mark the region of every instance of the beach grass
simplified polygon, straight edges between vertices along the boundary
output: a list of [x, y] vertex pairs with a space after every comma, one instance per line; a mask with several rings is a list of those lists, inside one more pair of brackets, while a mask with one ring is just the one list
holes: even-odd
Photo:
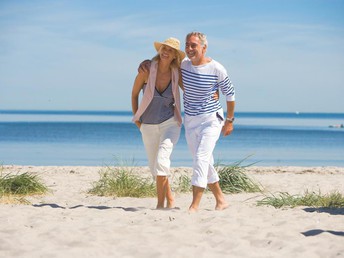
[[154, 182], [150, 179], [141, 177], [135, 174], [132, 167], [127, 167], [122, 166], [118, 167], [106, 167], [105, 170], [100, 171], [100, 179], [94, 183], [92, 188], [87, 192], [94, 195], [103, 196], [126, 197], [152, 197], [156, 196], [156, 188]]
[[[87, 193], [100, 196], [131, 197], [136, 197], [140, 198], [145, 197], [156, 197], [156, 189], [155, 182], [150, 178], [145, 178], [140, 176], [135, 173], [135, 166], [125, 166], [123, 162], [120, 163], [116, 162], [121, 165], [113, 166], [108, 166], [104, 169], [100, 171], [100, 179], [96, 182], [94, 182], [92, 187]], [[229, 165], [216, 165], [216, 169], [219, 174], [220, 179], [219, 183], [222, 190], [225, 194], [231, 193], [250, 192], [262, 192], [262, 187], [260, 184], [255, 182], [245, 174], [245, 167], [249, 166], [252, 164], [244, 166], [240, 164], [244, 161], [243, 160]], [[187, 193], [192, 191], [191, 178], [187, 175], [183, 175], [173, 180], [172, 187], [173, 191], [180, 193]]]
[[0, 170], [0, 194], [1, 202], [6, 203], [29, 203], [24, 197], [28, 196], [45, 194], [48, 190], [47, 186], [42, 183], [40, 178], [36, 175], [30, 173], [14, 174], [16, 175], [11, 174], [7, 174], [3, 175], [1, 167]]
[[310, 207], [336, 208], [344, 208], [344, 197], [341, 193], [337, 192], [333, 192], [328, 194], [321, 194], [320, 191], [318, 193], [306, 191], [303, 195], [291, 195], [286, 192], [281, 192], [276, 195], [272, 194], [271, 196], [268, 196], [261, 200], [257, 202], [258, 207], [262, 205], [272, 206], [276, 208], [287, 207], [305, 206]]
[[183, 175], [179, 177], [177, 182], [173, 187], [174, 191], [180, 193], [187, 193], [192, 191], [191, 179], [190, 177], [186, 175]]
[[219, 183], [221, 188], [224, 193], [228, 194], [232, 193], [249, 192], [263, 192], [263, 187], [245, 174], [245, 168], [253, 164], [246, 165], [242, 165], [243, 159], [230, 165], [225, 165], [217, 164], [216, 167], [220, 180]]

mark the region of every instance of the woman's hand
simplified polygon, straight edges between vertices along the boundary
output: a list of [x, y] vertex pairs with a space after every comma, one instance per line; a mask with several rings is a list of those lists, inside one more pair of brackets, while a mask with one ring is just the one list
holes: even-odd
[[219, 100], [219, 90], [217, 90], [214, 94], [213, 96], [214, 100]]

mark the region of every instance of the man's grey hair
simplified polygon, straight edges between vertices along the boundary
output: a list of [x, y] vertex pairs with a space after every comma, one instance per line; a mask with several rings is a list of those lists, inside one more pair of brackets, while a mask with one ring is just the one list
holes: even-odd
[[205, 34], [200, 32], [192, 32], [188, 33], [186, 37], [186, 42], [191, 36], [195, 36], [199, 38], [201, 42], [201, 45], [206, 46], [208, 46], [207, 38]]

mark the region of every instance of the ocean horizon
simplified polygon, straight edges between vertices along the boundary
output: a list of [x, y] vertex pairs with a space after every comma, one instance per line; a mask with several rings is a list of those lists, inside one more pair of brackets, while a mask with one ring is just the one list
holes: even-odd
[[[121, 165], [147, 166], [146, 155], [139, 130], [131, 121], [132, 111], [73, 111], [51, 110], [0, 110], [0, 164], [7, 165], [83, 165], [88, 166]], [[344, 166], [344, 128], [340, 128], [344, 122], [344, 113], [263, 112], [236, 112], [235, 128], [233, 133], [226, 137], [221, 136], [214, 152], [215, 161], [222, 164], [231, 164], [242, 161], [246, 164], [253, 164], [260, 166]], [[172, 154], [172, 167], [181, 166], [192, 166], [191, 156], [187, 148], [183, 127], [181, 137]]]

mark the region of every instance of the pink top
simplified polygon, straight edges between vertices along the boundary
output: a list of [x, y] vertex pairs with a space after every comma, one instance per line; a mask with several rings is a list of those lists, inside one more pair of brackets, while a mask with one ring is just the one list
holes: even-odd
[[[137, 111], [133, 117], [132, 122], [139, 121], [139, 120], [141, 116], [144, 112], [150, 103], [153, 98], [154, 94], [156, 78], [158, 66], [158, 61], [154, 60], [151, 64], [149, 76], [142, 100], [139, 106]], [[179, 127], [182, 123], [181, 112], [180, 101], [179, 84], [178, 86], [179, 80], [179, 73], [177, 68], [172, 68], [172, 91], [175, 103], [174, 113], [174, 117], [178, 123]]]

